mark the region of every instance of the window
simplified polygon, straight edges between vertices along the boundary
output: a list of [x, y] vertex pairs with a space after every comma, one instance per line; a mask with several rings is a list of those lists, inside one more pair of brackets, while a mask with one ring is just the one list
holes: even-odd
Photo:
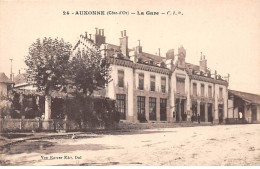
[[155, 91], [155, 76], [150, 76], [150, 89], [151, 91]]
[[177, 88], [177, 93], [184, 95], [185, 93], [185, 79], [181, 78], [177, 78], [177, 83], [176, 90]]
[[205, 93], [205, 89], [204, 84], [201, 84], [201, 96], [206, 96], [204, 95]]
[[140, 122], [145, 121], [146, 121], [145, 114], [145, 97], [143, 96], [137, 96], [137, 106], [138, 120], [140, 120]]
[[120, 114], [120, 119], [121, 119], [125, 120], [126, 118], [126, 95], [122, 94], [117, 94], [116, 96], [117, 110]]
[[219, 88], [219, 98], [222, 99], [223, 97], [223, 88]]
[[208, 97], [211, 98], [212, 98], [212, 86], [208, 86]]
[[166, 91], [166, 77], [162, 77], [161, 80], [161, 89], [162, 93], [165, 93]]
[[162, 99], [161, 97], [160, 102], [160, 120], [162, 121], [166, 121], [167, 116], [166, 115], [167, 101], [167, 99]]
[[196, 96], [197, 96], [197, 84], [195, 83], [193, 83], [193, 95]]
[[149, 100], [149, 120], [156, 120], [156, 98], [152, 97], [150, 97]]
[[144, 74], [139, 74], [139, 88], [138, 86], [139, 90], [144, 90]]
[[124, 87], [124, 71], [122, 70], [118, 70], [118, 86], [120, 87]]

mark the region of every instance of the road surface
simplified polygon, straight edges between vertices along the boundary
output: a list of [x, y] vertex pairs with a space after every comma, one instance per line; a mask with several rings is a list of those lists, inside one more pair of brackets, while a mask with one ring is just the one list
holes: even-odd
[[2, 160], [2, 165], [93, 165], [146, 165], [169, 165], [174, 166], [193, 165], [191, 166], [202, 165], [224, 166], [233, 165], [260, 165], [260, 124], [251, 124], [249, 125], [230, 125], [208, 126], [195, 127], [151, 129], [127, 132], [117, 132], [109, 134], [84, 134], [78, 135], [73, 139], [69, 136], [58, 138], [35, 140], [31, 140], [21, 143], [16, 144], [1, 150]]

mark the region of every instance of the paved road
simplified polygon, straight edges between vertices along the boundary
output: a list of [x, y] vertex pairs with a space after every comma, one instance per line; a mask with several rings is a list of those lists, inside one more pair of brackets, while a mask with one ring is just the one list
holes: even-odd
[[5, 157], [1, 160], [2, 165], [218, 165], [260, 165], [260, 124], [253, 124], [251, 125], [231, 125], [211, 126], [195, 127], [179, 128], [155, 129], [125, 132], [118, 132], [111, 134], [82, 134], [78, 135], [76, 140], [69, 137], [35, 140], [31, 140], [11, 146], [0, 151], [0, 157]]

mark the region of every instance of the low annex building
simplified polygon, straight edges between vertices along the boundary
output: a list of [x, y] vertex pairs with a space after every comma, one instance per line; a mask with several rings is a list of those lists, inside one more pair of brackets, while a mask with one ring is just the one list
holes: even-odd
[[160, 54], [156, 55], [144, 52], [139, 40], [139, 45], [131, 49], [128, 46], [128, 37], [125, 31], [121, 31], [121, 36], [119, 39], [119, 45], [107, 43], [104, 34], [104, 29], [96, 29], [96, 34], [93, 36], [87, 34], [81, 35], [73, 49], [75, 51], [86, 48], [95, 48], [101, 51], [102, 55], [108, 59], [111, 65], [111, 74], [113, 81], [109, 83], [106, 89], [106, 97], [117, 100], [117, 110], [121, 113], [120, 117], [122, 121], [133, 122], [151, 122], [160, 121], [175, 122], [196, 120], [199, 115], [202, 122], [216, 121], [214, 122], [223, 122], [227, 119], [228, 111], [228, 80], [222, 77], [215, 72], [208, 70], [206, 57], [202, 55], [198, 65], [191, 64], [186, 62], [186, 49], [182, 46], [178, 48], [177, 53], [174, 49], [170, 49], [163, 58]]
[[260, 95], [253, 94], [239, 91], [232, 90], [228, 90], [228, 116], [228, 123], [245, 123], [243, 122], [252, 123], [259, 123], [260, 121]]

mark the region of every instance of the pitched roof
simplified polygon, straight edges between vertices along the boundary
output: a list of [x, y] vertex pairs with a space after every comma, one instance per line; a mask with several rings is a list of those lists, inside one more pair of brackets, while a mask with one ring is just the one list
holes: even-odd
[[254, 104], [259, 104], [260, 106], [260, 95], [249, 93], [238, 91], [232, 90], [228, 90], [228, 92], [242, 99], [247, 102]]
[[14, 83], [4, 74], [6, 73], [0, 72], [0, 83]]
[[27, 74], [25, 73], [20, 73], [22, 74], [18, 74], [14, 79], [14, 81], [16, 85], [24, 83], [27, 83]]
[[[193, 70], [197, 72], [200, 72], [200, 66], [198, 65], [193, 64], [189, 63], [187, 63], [185, 64], [189, 67], [188, 68]], [[206, 73], [207, 73], [211, 72], [207, 69]]]
[[143, 61], [151, 59], [152, 60], [156, 62], [161, 62], [164, 58], [160, 56], [151, 54], [144, 52], [137, 54], [137, 57], [142, 59]]

